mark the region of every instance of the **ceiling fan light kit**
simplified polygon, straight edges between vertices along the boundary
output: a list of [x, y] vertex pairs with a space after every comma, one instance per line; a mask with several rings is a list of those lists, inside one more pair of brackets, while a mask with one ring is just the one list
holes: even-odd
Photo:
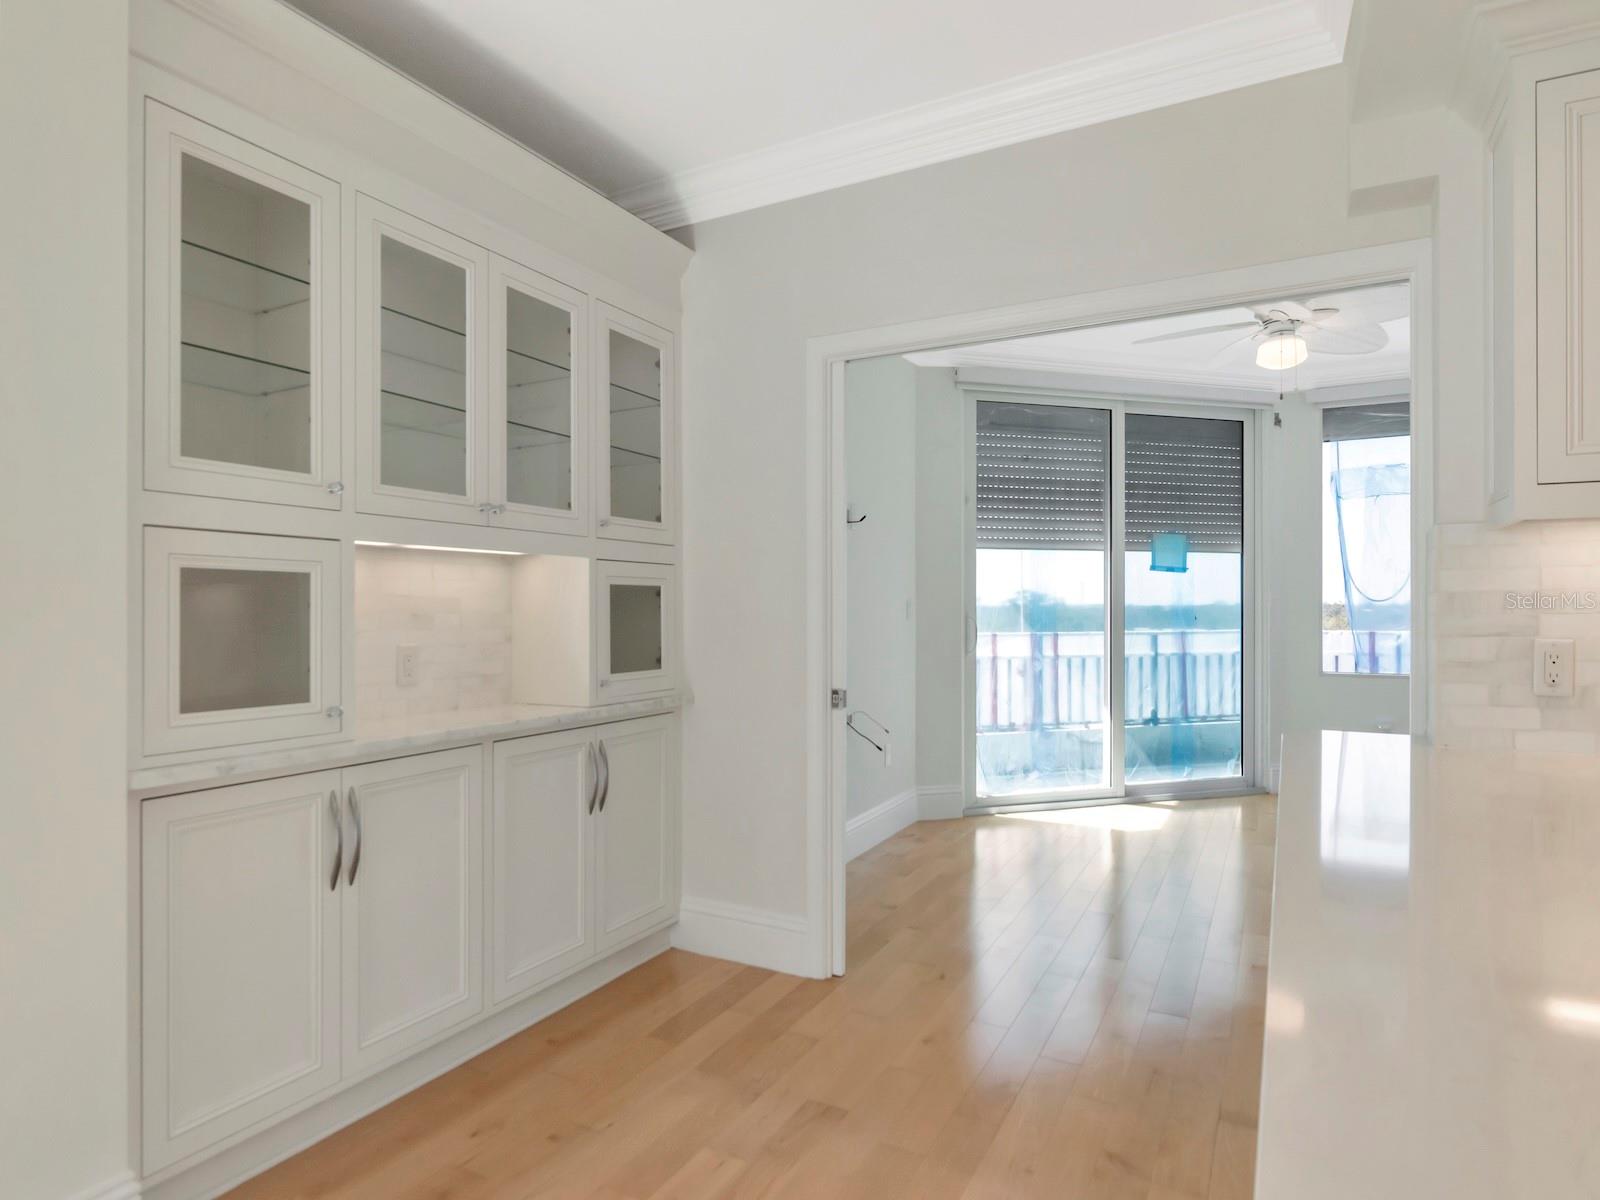
[[1257, 366], [1264, 369], [1280, 371], [1294, 368], [1305, 362], [1308, 356], [1308, 345], [1305, 339], [1292, 331], [1280, 331], [1269, 334], [1258, 346], [1256, 356]]

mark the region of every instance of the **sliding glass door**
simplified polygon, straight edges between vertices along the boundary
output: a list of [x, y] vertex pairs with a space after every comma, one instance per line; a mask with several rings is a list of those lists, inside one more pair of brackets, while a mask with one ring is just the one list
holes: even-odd
[[1019, 399], [991, 393], [973, 399], [972, 650], [970, 665], [976, 804], [993, 807], [1218, 789], [1247, 776], [1245, 714], [1247, 414], [1186, 407], [1181, 412], [1117, 400]]

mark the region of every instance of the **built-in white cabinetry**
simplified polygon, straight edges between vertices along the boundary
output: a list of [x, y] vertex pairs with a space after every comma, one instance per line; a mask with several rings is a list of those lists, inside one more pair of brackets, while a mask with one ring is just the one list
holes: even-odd
[[586, 533], [591, 519], [592, 469], [588, 299], [580, 292], [495, 254], [490, 262], [489, 513], [493, 525], [570, 534]]
[[342, 782], [350, 832], [343, 902], [343, 1064], [347, 1077], [362, 1073], [402, 1055], [482, 1010], [482, 749], [475, 746], [345, 769]]
[[671, 544], [676, 538], [676, 369], [672, 334], [607, 303], [597, 305], [596, 358], [602, 383], [597, 418], [597, 441], [605, 457], [598, 490], [598, 533], [606, 538]]
[[671, 565], [587, 559], [556, 555], [535, 555], [519, 560], [513, 570], [513, 698], [517, 703], [588, 706], [669, 692], [677, 688], [680, 675], [677, 660], [677, 568]]
[[334, 181], [152, 100], [147, 101], [145, 174], [144, 481], [149, 489], [327, 508], [340, 506], [339, 402], [340, 188]]
[[341, 814], [338, 770], [147, 801], [142, 807], [142, 1072], [145, 1169], [157, 1169], [196, 1152], [335, 1085], [341, 1076], [340, 995]]
[[592, 890], [593, 844], [599, 776], [595, 732], [587, 729], [498, 742], [493, 750], [491, 974], [493, 1002], [500, 1003], [527, 992], [593, 958], [595, 947]]
[[341, 546], [337, 541], [150, 527], [144, 531], [144, 609], [142, 743], [147, 756], [283, 740], [313, 740], [337, 737], [344, 727], [341, 661]]
[[1488, 448], [1491, 509], [1499, 520], [1600, 516], [1600, 42], [1522, 55], [1511, 61], [1507, 99], [1490, 134], [1492, 414]]
[[588, 729], [502, 741], [494, 746], [493, 860], [491, 962], [493, 998], [496, 1004], [522, 994], [666, 922], [678, 911], [678, 823], [676, 718], [663, 715]]
[[489, 257], [481, 247], [364, 195], [357, 195], [356, 399], [357, 505], [362, 511], [481, 524], [487, 520], [487, 342], [484, 335]]
[[599, 785], [595, 866], [598, 951], [605, 952], [669, 918], [676, 912], [678, 891], [676, 718], [656, 717], [604, 727], [598, 733]]
[[477, 1015], [484, 1008], [481, 965], [483, 750], [472, 747], [153, 800], [143, 806], [144, 1123], [146, 1168], [165, 1166], [332, 1087], [367, 1073]]

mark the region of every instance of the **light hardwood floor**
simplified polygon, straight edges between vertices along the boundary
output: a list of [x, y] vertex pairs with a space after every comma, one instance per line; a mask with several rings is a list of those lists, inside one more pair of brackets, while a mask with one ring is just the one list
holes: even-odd
[[816, 982], [672, 951], [232, 1192], [234, 1200], [523, 1200], [589, 1197], [607, 1200], [731, 1200], [750, 1197], [1197, 1200], [1251, 1195], [1259, 1084], [1275, 807], [1270, 796], [916, 824], [849, 864], [848, 975]]

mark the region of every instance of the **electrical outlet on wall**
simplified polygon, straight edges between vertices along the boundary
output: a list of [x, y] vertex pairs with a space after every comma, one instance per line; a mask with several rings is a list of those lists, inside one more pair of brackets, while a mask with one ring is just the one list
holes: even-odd
[[1572, 639], [1534, 639], [1534, 695], [1541, 697], [1570, 697], [1574, 696], [1575, 645]]
[[402, 645], [397, 648], [396, 667], [396, 684], [401, 687], [415, 686], [418, 679], [418, 648], [414, 645]]

